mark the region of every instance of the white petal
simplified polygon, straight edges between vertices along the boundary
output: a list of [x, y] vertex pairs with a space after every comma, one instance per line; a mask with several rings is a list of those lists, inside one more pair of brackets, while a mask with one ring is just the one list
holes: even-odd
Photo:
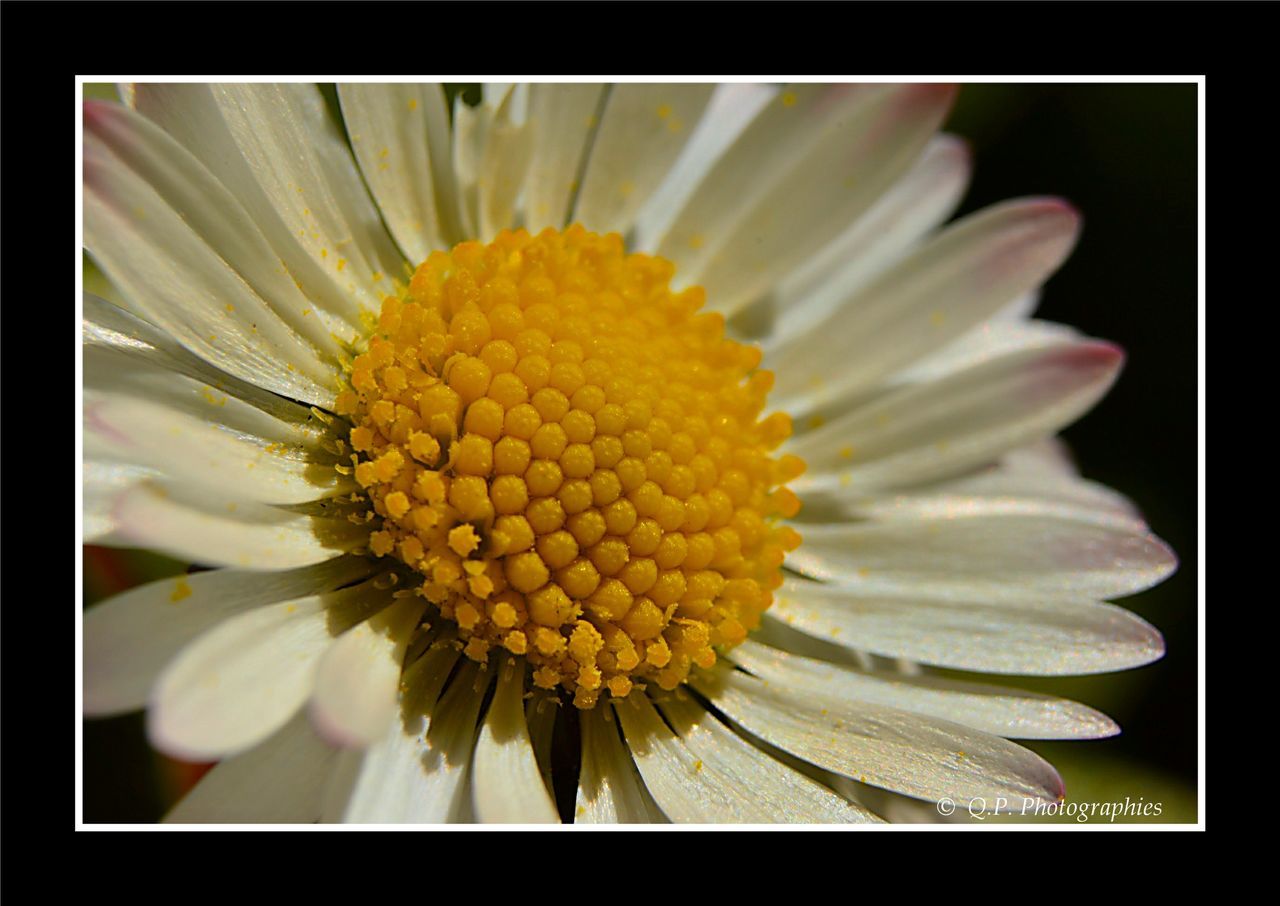
[[465, 663], [442, 697], [438, 693], [458, 655], [448, 648], [433, 649], [406, 672], [402, 713], [393, 721], [385, 739], [366, 750], [343, 820], [353, 823], [442, 823], [457, 819], [467, 800], [467, 782], [474, 744], [476, 720], [491, 673], [482, 674], [474, 663]]
[[318, 661], [339, 633], [389, 603], [389, 595], [367, 583], [356, 588], [269, 605], [231, 617], [184, 648], [160, 676], [151, 697], [147, 731], [153, 744], [164, 752], [189, 761], [215, 760], [250, 748], [284, 725], [312, 693]]
[[[199, 383], [198, 392], [212, 394], [211, 404], [222, 407], [221, 397], [231, 397], [277, 419], [299, 427], [312, 437], [321, 433], [314, 412], [305, 407], [224, 372], [187, 350], [156, 326], [102, 298], [86, 293], [83, 297], [82, 339], [85, 350], [85, 385], [105, 389], [133, 387], [152, 395], [171, 378], [156, 374], [172, 373]], [[108, 362], [105, 373], [97, 367]], [[167, 398], [170, 394], [159, 394], [158, 398]], [[293, 443], [295, 438], [280, 438]]]
[[1162, 657], [1165, 646], [1158, 631], [1132, 613], [1109, 604], [1029, 595], [1019, 600], [1004, 600], [957, 589], [952, 595], [927, 596], [854, 589], [797, 581], [784, 584], [769, 614], [790, 627], [838, 644], [892, 657], [904, 657], [925, 664], [989, 673], [1028, 675], [1072, 675], [1114, 671], [1143, 665]]
[[954, 722], [1007, 738], [1042, 739], [1094, 739], [1116, 735], [1120, 728], [1106, 716], [1079, 703], [1015, 689], [954, 681], [930, 676], [910, 676], [888, 671], [863, 671], [786, 652], [747, 640], [727, 653], [727, 658], [770, 684], [778, 684], [798, 694], [816, 693], [849, 701], [883, 705]]
[[435, 646], [405, 670], [401, 687], [400, 712], [387, 724], [385, 737], [361, 754], [352, 749], [343, 754], [343, 767], [350, 770], [351, 777], [335, 777], [333, 786], [342, 788], [340, 796], [331, 791], [330, 798], [341, 799], [335, 818], [350, 822], [409, 822], [421, 820], [442, 820], [436, 817], [440, 803], [434, 800], [431, 785], [423, 781], [425, 745], [424, 737], [441, 692], [458, 657], [457, 651], [448, 645]]
[[678, 695], [662, 699], [659, 708], [686, 747], [703, 760], [703, 772], [709, 766], [722, 772], [747, 790], [763, 812], [773, 816], [766, 820], [778, 823], [879, 823], [874, 816], [741, 738], [691, 699]]
[[604, 85], [579, 83], [575, 84], [536, 84], [531, 86], [529, 123], [533, 133], [532, 155], [527, 176], [525, 206], [525, 226], [534, 234], [546, 227], [561, 229], [567, 226], [570, 202], [583, 170], [588, 142], [598, 122], [599, 107]]
[[[144, 180], [275, 313], [331, 363], [340, 350], [331, 333], [351, 334], [351, 325], [315, 314], [315, 304], [303, 294], [247, 211], [199, 160], [150, 120], [118, 104], [90, 104], [85, 107], [85, 131], [110, 149], [117, 159]], [[251, 299], [242, 316], [261, 315], [258, 304]]]
[[1019, 805], [1025, 799], [1035, 802], [1060, 802], [1064, 786], [1052, 766], [1028, 750], [1005, 740], [945, 721], [868, 703], [850, 704], [839, 699], [810, 693], [799, 696], [740, 672], [720, 668], [712, 674], [698, 674], [693, 683], [720, 710], [751, 733], [808, 762], [869, 784], [935, 801], [946, 796], [963, 803], [980, 796], [992, 800], [1001, 795]]
[[[528, 85], [510, 83], [482, 83], [480, 104], [472, 106], [464, 101], [462, 93], [454, 95], [452, 139], [454, 186], [462, 229], [467, 237], [481, 236], [482, 208], [488, 209], [493, 194], [484, 182], [492, 165], [494, 148], [508, 145], [509, 131], [504, 139], [495, 139], [495, 132], [513, 125], [521, 132], [527, 110]], [[528, 161], [521, 160], [521, 168]]]
[[299, 84], [171, 84], [141, 83], [136, 86], [135, 108], [161, 125], [207, 166], [246, 208], [308, 297], [357, 324], [360, 310], [378, 310], [381, 292], [392, 291], [391, 278], [402, 277], [403, 260], [389, 238], [366, 191], [346, 143], [316, 86]]
[[323, 593], [369, 575], [372, 566], [364, 558], [346, 557], [275, 574], [227, 569], [196, 573], [152, 582], [110, 598], [84, 611], [84, 713], [98, 717], [144, 708], [150, 688], [163, 668], [190, 642], [231, 616], [276, 602]]
[[853, 643], [832, 641], [815, 633], [807, 633], [776, 614], [763, 619], [758, 627], [752, 631], [751, 638], [763, 644], [817, 660], [841, 664], [860, 671], [872, 671], [878, 669], [897, 669], [897, 664], [906, 663], [905, 659], [895, 659], [884, 658], [854, 647], [848, 647]]
[[647, 695], [632, 694], [615, 706], [629, 747], [650, 793], [665, 813], [678, 823], [733, 823], [820, 822], [857, 820], [864, 817], [842, 800], [760, 752], [748, 753], [749, 746], [717, 723], [718, 731], [702, 724], [715, 720], [699, 708], [666, 710], [678, 734], [674, 733], [661, 719]]
[[[97, 344], [86, 345], [83, 351], [85, 396], [92, 397], [124, 398], [144, 401], [180, 416], [193, 417], [234, 437], [249, 438], [264, 445], [269, 443], [299, 448], [299, 454], [310, 455], [318, 452], [330, 433], [315, 415], [305, 407], [275, 396], [269, 412], [235, 394], [241, 385], [228, 389], [173, 370], [162, 358]], [[332, 455], [323, 458], [332, 462]]]
[[483, 241], [491, 241], [501, 230], [511, 228], [515, 224], [517, 200], [523, 188], [533, 149], [533, 132], [527, 120], [529, 85], [514, 86], [498, 106], [486, 132], [479, 172], [477, 206], [479, 228], [478, 237]]
[[778, 86], [752, 83], [729, 83], [716, 86], [700, 120], [667, 177], [644, 204], [636, 216], [634, 242], [628, 246], [647, 254], [656, 254], [659, 244], [673, 227], [679, 225], [681, 212], [691, 196], [701, 185], [728, 149], [735, 145], [743, 132], [778, 94]]
[[410, 639], [427, 603], [420, 598], [410, 596], [398, 601], [346, 633], [327, 650], [319, 664], [311, 706], [311, 716], [321, 736], [336, 747], [363, 747], [377, 741], [396, 714], [402, 663]]
[[732, 219], [732, 228], [708, 239], [706, 266], [686, 269], [682, 279], [705, 286], [709, 308], [730, 314], [769, 291], [799, 265], [840, 234], [861, 215], [911, 167], [940, 123], [955, 93], [951, 87], [931, 85], [877, 86], [867, 91], [869, 97], [782, 177], [753, 199], [751, 206]]
[[1153, 535], [1126, 527], [1039, 515], [998, 515], [947, 513], [943, 518], [901, 519], [877, 523], [803, 525], [803, 543], [786, 561], [790, 567], [812, 577], [867, 588], [881, 588], [925, 596], [959, 597], [970, 600], [1052, 596], [1102, 599], [1132, 594], [1162, 582], [1176, 567], [1176, 559], [1167, 546]]
[[245, 500], [278, 504], [301, 503], [348, 492], [357, 487], [352, 479], [341, 477], [331, 466], [310, 462], [305, 451], [235, 434], [198, 418], [152, 402], [86, 391], [84, 412], [85, 456], [98, 461], [134, 464], [153, 468], [182, 483]]
[[1047, 348], [1014, 353], [959, 373], [941, 381], [895, 391], [797, 438], [787, 449], [805, 459], [814, 474], [796, 483], [795, 490], [843, 483], [866, 491], [939, 479], [993, 461], [1011, 449], [1051, 435], [1089, 410], [1114, 382], [1124, 357], [1116, 347], [1100, 342], [1066, 343]]
[[860, 494], [855, 487], [824, 485], [802, 494], [801, 518], [826, 523], [859, 520], [936, 520], [962, 516], [1035, 516], [1093, 522], [1142, 533], [1147, 527], [1129, 500], [1102, 485], [1072, 476], [1030, 474], [992, 467], [961, 478], [919, 487], [893, 495]]
[[1038, 320], [1013, 320], [996, 315], [985, 321], [962, 336], [886, 379], [883, 385], [889, 388], [941, 380], [964, 370], [1018, 351], [1041, 349], [1059, 345], [1065, 341], [1080, 340], [1082, 336], [1069, 326]]
[[273, 312], [230, 265], [220, 257], [170, 203], [101, 140], [87, 132], [84, 150], [84, 221], [86, 246], [111, 282], [129, 298], [132, 307], [198, 355], [232, 375], [292, 398], [325, 404], [332, 400], [336, 366], [323, 362], [314, 349]]
[[757, 801], [738, 782], [717, 770], [704, 770], [705, 766], [664, 723], [645, 694], [634, 694], [619, 702], [614, 709], [622, 725], [627, 745], [650, 793], [661, 809], [676, 823], [764, 823], [777, 820], [777, 816], [759, 809]]
[[[209, 489], [211, 476], [228, 471], [226, 462], [218, 461], [208, 475], [165, 444], [178, 421], [191, 422], [195, 434], [213, 433], [215, 440], [258, 455], [274, 450], [261, 474], [285, 469], [284, 482], [298, 486], [292, 494], [282, 497], [279, 486], [267, 482], [268, 499], [315, 499], [320, 485], [314, 481], [332, 469], [311, 465], [312, 460], [330, 464], [335, 456], [322, 448], [331, 444], [329, 430], [316, 412], [215, 370], [141, 320], [98, 298], [85, 296], [83, 360], [88, 427], [85, 437], [85, 539], [118, 546], [130, 544], [129, 539], [116, 536], [115, 504], [125, 491], [148, 478], [189, 481]], [[113, 404], [123, 400], [127, 412], [140, 408], [153, 427], [154, 445], [136, 443], [137, 434], [107, 419]], [[232, 497], [246, 488], [239, 484], [231, 490]], [[105, 412], [100, 405], [104, 395], [109, 403]], [[235, 477], [257, 477], [248, 471]], [[200, 449], [194, 458], [209, 457]]]
[[707, 84], [633, 84], [612, 85], [591, 150], [572, 217], [591, 231], [602, 234], [615, 231], [626, 234], [642, 204], [663, 180], [688, 140], [715, 87]]
[[[457, 230], [457, 211], [440, 216], [441, 200], [446, 204], [457, 196], [453, 190], [448, 112], [442, 87], [437, 84], [392, 83], [339, 83], [338, 93], [351, 144], [366, 182], [393, 237], [411, 263], [423, 262], [432, 250], [449, 247], [462, 239]], [[437, 180], [449, 186], [437, 198]]]
[[479, 821], [486, 823], [559, 823], [557, 809], [543, 781], [530, 739], [522, 701], [525, 682], [525, 664], [523, 659], [516, 661], [502, 655], [497, 666], [498, 680], [497, 689], [475, 746], [472, 787], [474, 810]]
[[788, 276], [769, 300], [774, 320], [765, 344], [765, 367], [770, 367], [771, 351], [784, 349], [788, 339], [833, 315], [850, 296], [909, 252], [927, 233], [945, 220], [956, 208], [970, 175], [971, 161], [967, 146], [954, 136], [940, 136], [933, 139], [911, 169], [841, 235]]
[[336, 753], [313, 733], [304, 715], [299, 715], [255, 748], [218, 763], [163, 819], [167, 823], [315, 823], [321, 818], [321, 799], [326, 780], [334, 764]]
[[196, 376], [223, 374], [220, 371], [187, 351], [168, 335], [154, 325], [102, 297], [86, 292], [83, 296], [82, 340], [85, 348], [102, 348], [133, 355], [140, 360], [154, 361], [181, 373]]
[[[867, 85], [817, 85], [801, 84], [771, 93], [764, 104], [752, 92], [733, 97], [734, 106], [748, 105], [756, 112], [727, 148], [722, 148], [710, 168], [670, 217], [669, 228], [655, 252], [676, 264], [679, 274], [700, 272], [711, 255], [706, 240], [726, 234], [760, 195], [791, 172], [804, 165], [805, 157], [824, 141], [843, 141], [849, 138], [851, 117], [875, 90]], [[719, 95], [706, 112], [709, 120], [717, 111]]]
[[1004, 202], [955, 223], [866, 286], [857, 289], [832, 309], [832, 314], [771, 351], [771, 367], [777, 369], [779, 404], [794, 414], [797, 395], [811, 396], [814, 382], [821, 382], [819, 397], [824, 403], [870, 386], [879, 378], [914, 362], [989, 318], [1012, 300], [1039, 285], [1065, 260], [1077, 238], [1080, 218], [1067, 204], [1051, 198]]
[[575, 811], [575, 824], [604, 824], [663, 823], [667, 820], [646, 790], [633, 759], [620, 738], [617, 719], [605, 706], [580, 712], [581, 752], [581, 766]]
[[226, 501], [194, 496], [188, 490], [148, 483], [130, 488], [117, 499], [111, 517], [117, 526], [121, 545], [148, 547], [194, 563], [266, 570], [277, 570], [317, 563], [359, 548], [367, 538], [367, 528], [353, 525], [344, 519], [304, 515], [249, 501]]
[[472, 107], [465, 102], [459, 93], [454, 99], [453, 108], [452, 150], [454, 165], [456, 206], [459, 213], [462, 229], [466, 235], [475, 235], [478, 228], [478, 182], [486, 135], [494, 111], [483, 105]]

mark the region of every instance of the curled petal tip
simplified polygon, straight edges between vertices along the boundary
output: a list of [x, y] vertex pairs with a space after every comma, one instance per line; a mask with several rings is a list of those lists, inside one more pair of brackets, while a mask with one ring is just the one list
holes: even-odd
[[1074, 242], [1082, 229], [1083, 221], [1082, 212], [1075, 205], [1063, 198], [1054, 196], [1033, 199], [1031, 203], [1034, 208], [1045, 215], [1063, 223], [1070, 231]]
[[1100, 361], [1121, 365], [1127, 356], [1124, 350], [1120, 345], [1110, 341], [1101, 340], [1090, 343], [1087, 347], [1093, 357]]
[[1074, 370], [1089, 372], [1118, 374], [1125, 362], [1126, 355], [1122, 347], [1107, 340], [1093, 340], [1088, 342], [1077, 344], [1057, 352], [1063, 364]]
[[1157, 630], [1154, 630], [1151, 646], [1152, 652], [1152, 662], [1162, 659], [1167, 652], [1165, 641], [1162, 633]]
[[1028, 215], [1070, 226], [1072, 230], [1078, 232], [1083, 220], [1083, 216], [1079, 208], [1066, 199], [1056, 196], [1029, 196], [1007, 200], [1003, 204], [1017, 209]]
[[1162, 580], [1171, 576], [1179, 570], [1180, 562], [1177, 553], [1168, 543], [1153, 534], [1150, 539], [1159, 547], [1163, 554], [1163, 566], [1165, 571], [1163, 575]]

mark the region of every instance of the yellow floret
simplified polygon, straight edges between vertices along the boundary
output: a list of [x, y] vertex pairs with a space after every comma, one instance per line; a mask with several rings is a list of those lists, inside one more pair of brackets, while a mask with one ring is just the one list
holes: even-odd
[[646, 682], [670, 690], [748, 635], [781, 582], [781, 563], [800, 537], [779, 521], [796, 514], [800, 499], [783, 485], [803, 473], [803, 461], [769, 455], [792, 431], [786, 414], [763, 412], [773, 375], [758, 370], [760, 351], [725, 339], [723, 316], [698, 312], [706, 295], [697, 287], [674, 294], [667, 285], [675, 270], [663, 259], [627, 254], [618, 235], [596, 236], [575, 225], [562, 232], [503, 232], [490, 245], [468, 242], [428, 257], [399, 296], [386, 296], [366, 349], [352, 361], [334, 410], [351, 421], [348, 439], [355, 479], [367, 499], [368, 519], [383, 518], [368, 539], [373, 555], [395, 557], [423, 575], [417, 591], [458, 627], [466, 657], [483, 662], [496, 646], [530, 661], [535, 686], [566, 689], [578, 707], [592, 707], [602, 694], [622, 698]]

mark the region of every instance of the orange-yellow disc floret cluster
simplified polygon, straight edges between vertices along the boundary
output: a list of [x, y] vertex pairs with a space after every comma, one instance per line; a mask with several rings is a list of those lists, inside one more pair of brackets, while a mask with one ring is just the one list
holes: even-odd
[[457, 626], [468, 656], [483, 661], [495, 645], [528, 659], [537, 686], [570, 690], [578, 707], [592, 707], [604, 689], [621, 698], [643, 681], [673, 690], [695, 665], [711, 666], [717, 648], [740, 643], [771, 602], [785, 552], [800, 543], [798, 534], [778, 522], [800, 506], [784, 483], [802, 473], [797, 457], [769, 455], [791, 432], [783, 413], [760, 418], [773, 375], [757, 369], [759, 350], [725, 339], [723, 317], [698, 311], [705, 297], [700, 288], [671, 292], [672, 264], [661, 258], [626, 253], [619, 235], [597, 236], [576, 225], [562, 232], [504, 232], [491, 245], [469, 242], [428, 257], [400, 297], [387, 297], [367, 351], [355, 359], [337, 410], [351, 419], [354, 474], [382, 524], [369, 538], [372, 554], [398, 558], [423, 576], [420, 592]]

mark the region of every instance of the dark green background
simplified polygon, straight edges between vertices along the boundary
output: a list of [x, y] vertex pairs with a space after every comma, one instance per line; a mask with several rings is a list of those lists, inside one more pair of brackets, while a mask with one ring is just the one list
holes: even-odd
[[[1130, 358], [1117, 386], [1091, 414], [1065, 432], [1085, 476], [1122, 490], [1138, 503], [1154, 530], [1179, 552], [1179, 573], [1161, 586], [1121, 602], [1163, 630], [1170, 652], [1162, 662], [1122, 674], [1016, 683], [1077, 698], [1111, 714], [1125, 730], [1118, 738], [1098, 742], [1030, 744], [1060, 768], [1071, 800], [1143, 799], [1163, 803], [1162, 821], [1196, 821], [1197, 760], [1197, 528], [1196, 511], [1197, 291], [1197, 86], [1184, 84], [1039, 85], [965, 85], [947, 128], [971, 142], [977, 169], [960, 214], [1019, 195], [1060, 195], [1084, 213], [1084, 232], [1076, 252], [1046, 287], [1038, 315], [1122, 344]], [[153, 821], [164, 812], [181, 783], [180, 769], [149, 751], [139, 716], [85, 722], [85, 821]], [[185, 566], [148, 554], [127, 554], [109, 566], [86, 559], [86, 604], [115, 589], [181, 571]]]

